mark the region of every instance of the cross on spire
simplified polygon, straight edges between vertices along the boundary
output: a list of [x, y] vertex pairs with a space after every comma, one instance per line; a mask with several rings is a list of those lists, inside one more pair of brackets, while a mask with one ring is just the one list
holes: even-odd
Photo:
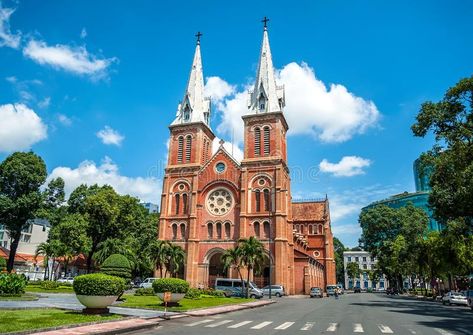
[[267, 22], [269, 22], [269, 19], [265, 16], [261, 22], [265, 23], [264, 24], [264, 28], [266, 31], [267, 27]]
[[200, 44], [200, 38], [203, 34], [199, 31], [198, 31], [195, 36], [196, 38], [197, 36], [197, 44]]

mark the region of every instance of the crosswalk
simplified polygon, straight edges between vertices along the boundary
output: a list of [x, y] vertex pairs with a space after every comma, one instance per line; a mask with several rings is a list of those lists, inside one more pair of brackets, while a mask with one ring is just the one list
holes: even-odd
[[[204, 319], [186, 324], [185, 326], [192, 327], [201, 326], [207, 328], [221, 328], [234, 329], [245, 328], [256, 331], [265, 329], [286, 330], [290, 328], [310, 333], [317, 329], [323, 332], [336, 333], [342, 325], [345, 329], [344, 334], [347, 330], [346, 327], [351, 327], [353, 333], [365, 333], [365, 327], [360, 323], [342, 323], [310, 321], [312, 322], [280, 321], [265, 321], [243, 320], [236, 321], [229, 319]], [[372, 326], [375, 327], [380, 334], [395, 334], [394, 330], [387, 325], [381, 324], [377, 324]], [[439, 328], [435, 328], [428, 334], [449, 335], [453, 335], [453, 334], [445, 330]], [[417, 334], [411, 327], [398, 332], [398, 334], [406, 334], [406, 329], [412, 334]]]

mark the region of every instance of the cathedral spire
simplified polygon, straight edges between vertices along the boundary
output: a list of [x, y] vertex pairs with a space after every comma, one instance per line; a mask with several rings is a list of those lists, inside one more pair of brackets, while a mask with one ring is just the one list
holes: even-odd
[[195, 52], [189, 79], [183, 100], [178, 106], [175, 120], [172, 123], [172, 125], [187, 123], [202, 122], [209, 127], [210, 111], [210, 99], [204, 96], [204, 82], [202, 62], [200, 48], [200, 37], [203, 35], [199, 32], [195, 35], [197, 39]]
[[273, 66], [268, 34], [267, 27], [267, 22], [270, 20], [265, 17], [262, 21], [264, 24], [263, 38], [257, 74], [254, 89], [250, 94], [249, 109], [250, 113], [282, 112], [285, 103], [284, 92], [284, 87], [276, 85], [274, 68]]

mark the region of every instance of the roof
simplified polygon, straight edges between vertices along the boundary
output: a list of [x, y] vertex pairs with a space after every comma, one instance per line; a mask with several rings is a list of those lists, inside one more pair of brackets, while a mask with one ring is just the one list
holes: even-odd
[[[35, 255], [20, 253], [16, 253], [14, 262], [17, 263], [26, 263], [30, 262], [31, 263], [42, 262], [44, 258], [42, 257], [44, 256], [38, 256], [35, 260]], [[10, 250], [3, 247], [0, 247], [0, 257], [7, 259], [8, 259], [10, 254]]]
[[323, 201], [303, 202], [292, 202], [292, 217], [293, 221], [325, 221], [325, 216], [326, 202], [324, 199]]

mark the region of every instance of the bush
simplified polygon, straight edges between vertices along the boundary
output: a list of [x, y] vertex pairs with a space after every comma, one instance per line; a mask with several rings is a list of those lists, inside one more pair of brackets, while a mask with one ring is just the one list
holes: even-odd
[[9, 274], [5, 273], [0, 275], [0, 295], [20, 295], [24, 293], [25, 285], [26, 287], [26, 282], [22, 276], [12, 273]]
[[40, 286], [43, 281], [44, 280], [37, 280], [35, 281], [31, 280], [26, 283], [30, 286]]
[[153, 288], [140, 288], [136, 290], [134, 294], [136, 296], [154, 296], [155, 294]]
[[184, 280], [176, 278], [162, 278], [154, 281], [152, 285], [153, 285], [154, 292], [159, 293], [167, 292], [176, 293], [182, 293], [186, 294], [189, 289], [189, 283]]
[[185, 298], [190, 299], [199, 299], [201, 297], [202, 291], [198, 289], [194, 288], [189, 288], [185, 296]]
[[202, 294], [217, 297], [225, 297], [225, 292], [221, 290], [207, 289], [205, 289], [201, 291]]
[[56, 289], [61, 285], [58, 282], [47, 280], [40, 282], [40, 287], [43, 289], [48, 290], [52, 290]]
[[118, 296], [122, 294], [126, 287], [126, 283], [124, 279], [118, 277], [105, 274], [101, 273], [95, 273], [93, 274], [89, 274], [78, 276], [74, 279], [73, 288], [77, 295], [105, 296]]
[[5, 258], [1, 257], [0, 258], [0, 272], [3, 271], [5, 271], [7, 266], [7, 263]]
[[132, 271], [130, 263], [126, 257], [120, 254], [113, 254], [107, 258], [103, 263], [100, 268], [101, 272], [110, 275], [119, 277], [127, 280], [131, 280], [131, 271]]

